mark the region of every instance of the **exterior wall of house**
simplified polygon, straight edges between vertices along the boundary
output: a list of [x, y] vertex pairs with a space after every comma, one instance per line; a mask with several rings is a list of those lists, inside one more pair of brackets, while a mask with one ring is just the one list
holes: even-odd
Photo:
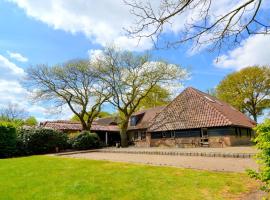
[[142, 129], [138, 130], [132, 130], [128, 132], [128, 136], [130, 143], [136, 147], [150, 147], [150, 140], [151, 136], [150, 133], [146, 133], [146, 129]]
[[[153, 133], [149, 134], [151, 138], [148, 139], [149, 143], [145, 146], [149, 145], [151, 147], [183, 147], [181, 148], [190, 147], [200, 147], [201, 137], [201, 129], [193, 129], [191, 130], [171, 131], [165, 132]], [[209, 147], [223, 147], [230, 146], [247, 145], [251, 144], [251, 138], [253, 137], [253, 133], [250, 129], [233, 127], [219, 127], [215, 128], [207, 128]]]

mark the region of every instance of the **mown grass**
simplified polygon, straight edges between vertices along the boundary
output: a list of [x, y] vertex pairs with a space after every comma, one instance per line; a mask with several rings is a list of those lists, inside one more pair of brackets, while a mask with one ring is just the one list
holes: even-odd
[[167, 167], [157, 167], [151, 166], [88, 160], [43, 156], [34, 156], [29, 157], [0, 160], [0, 200], [22, 200], [26, 199], [37, 200], [49, 199], [56, 200], [86, 200], [113, 199], [118, 200], [122, 199], [127, 200], [152, 199], [159, 200], [168, 200], [172, 199], [191, 200], [211, 199], [215, 200], [224, 199], [233, 199], [246, 192], [256, 185], [245, 173], [229, 173], [213, 172]]

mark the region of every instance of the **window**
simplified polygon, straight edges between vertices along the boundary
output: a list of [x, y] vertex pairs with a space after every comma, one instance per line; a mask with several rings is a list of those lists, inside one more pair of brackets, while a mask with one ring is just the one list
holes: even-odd
[[170, 138], [171, 136], [171, 132], [162, 132], [162, 137], [165, 138]]
[[135, 132], [134, 135], [134, 140], [136, 140], [140, 137], [139, 136], [138, 132]]
[[141, 138], [142, 140], [146, 139], [146, 133], [145, 132], [141, 132]]
[[242, 128], [235, 128], [236, 130], [236, 136], [241, 137], [242, 136], [241, 129]]
[[[174, 132], [174, 134], [176, 138], [191, 137], [200, 137], [201, 131], [200, 129], [194, 129], [192, 130], [179, 130]], [[173, 134], [172, 137], [174, 137]]]
[[175, 136], [175, 132], [173, 131], [171, 131], [171, 137], [174, 138]]
[[151, 138], [154, 139], [158, 139], [162, 138], [162, 132], [157, 132], [155, 133], [151, 133]]
[[130, 125], [132, 126], [136, 126], [137, 122], [137, 116], [132, 116], [131, 118]]

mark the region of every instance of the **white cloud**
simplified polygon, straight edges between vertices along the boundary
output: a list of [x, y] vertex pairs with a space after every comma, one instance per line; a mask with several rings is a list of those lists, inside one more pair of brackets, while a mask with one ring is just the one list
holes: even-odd
[[[28, 16], [47, 24], [55, 29], [60, 29], [74, 34], [78, 33], [82, 33], [92, 41], [103, 46], [110, 44], [114, 44], [123, 49], [130, 50], [144, 50], [152, 48], [152, 41], [148, 38], [144, 38], [138, 43], [138, 38], [130, 38], [126, 36], [126, 31], [122, 28], [128, 28], [132, 26], [136, 20], [134, 16], [130, 14], [130, 7], [126, 5], [123, 0], [102, 0], [98, 1], [80, 0], [45, 0], [9, 0], [25, 11]], [[201, 3], [197, 3], [201, 0], [194, 0], [191, 6], [195, 6], [195, 9], [189, 12], [183, 12], [185, 13], [172, 18], [171, 23], [167, 23], [164, 28], [164, 33], [171, 33], [176, 35], [185, 28], [185, 24], [190, 24], [190, 22], [197, 22], [203, 20], [199, 9], [206, 4]], [[246, 0], [242, 0], [235, 2], [235, 0], [221, 0], [217, 1], [212, 1], [210, 11], [209, 9], [210, 16], [209, 20], [212, 21], [245, 1]], [[155, 13], [158, 13], [160, 1], [150, 1]], [[254, 1], [246, 10], [246, 14], [242, 17], [247, 18], [251, 14], [250, 8], [253, 8], [257, 1]], [[201, 37], [200, 41], [207, 41], [212, 34], [207, 34]], [[261, 7], [264, 9], [269, 7], [269, 3], [263, 2]], [[191, 53], [198, 53], [197, 49], [192, 49]], [[193, 29], [188, 27], [189, 32], [191, 35]], [[148, 32], [154, 28], [150, 26], [146, 32]], [[207, 44], [198, 49], [203, 49], [210, 44]], [[141, 0], [140, 2], [144, 3], [148, 0]], [[221, 24], [220, 26], [225, 26], [225, 24]], [[168, 12], [164, 14], [170, 13], [169, 9]]]
[[218, 58], [218, 62], [214, 61], [214, 65], [220, 68], [224, 68], [233, 69], [239, 70], [245, 67], [253, 65], [270, 65], [270, 36], [268, 35], [254, 35], [243, 41], [241, 45], [226, 54], [222, 55]]
[[92, 61], [96, 61], [94, 60], [101, 58], [103, 55], [103, 51], [99, 49], [90, 49], [92, 50], [88, 50], [88, 55], [90, 60], [91, 59]]
[[133, 19], [129, 12], [129, 8], [124, 4], [123, 0], [108, 0], [100, 1], [78, 0], [57, 0], [59, 1], [51, 0], [9, 0], [15, 3], [21, 8], [24, 9], [27, 15], [35, 19], [47, 24], [55, 29], [60, 29], [74, 34], [80, 32], [85, 34], [91, 41], [105, 46], [112, 43], [115, 44], [121, 48], [129, 50], [143, 50], [151, 48], [152, 46], [150, 39], [143, 39], [138, 46], [138, 39], [127, 38], [126, 33], [123, 28], [130, 26], [133, 21]]
[[10, 103], [19, 105], [22, 109], [23, 108], [30, 113], [29, 114], [37, 117], [40, 119], [45, 119], [54, 117], [54, 119], [61, 118], [65, 119], [69, 117], [71, 112], [67, 107], [62, 108], [64, 112], [57, 115], [59, 116], [52, 115], [48, 112], [49, 110], [47, 107], [40, 103], [34, 103], [30, 101], [30, 95], [28, 91], [22, 86], [20, 82], [25, 74], [24, 70], [13, 63], [4, 56], [0, 55], [0, 95], [1, 93], [0, 102], [0, 108], [5, 107]]
[[1, 55], [0, 56], [0, 72], [1, 70], [0, 77], [2, 79], [10, 79], [10, 77], [20, 77], [24, 75], [25, 74], [23, 69], [19, 67], [13, 63], [11, 62], [5, 57]]
[[28, 58], [20, 54], [21, 53], [7, 51], [8, 54], [10, 58], [12, 58], [20, 62], [27, 62], [28, 60]]

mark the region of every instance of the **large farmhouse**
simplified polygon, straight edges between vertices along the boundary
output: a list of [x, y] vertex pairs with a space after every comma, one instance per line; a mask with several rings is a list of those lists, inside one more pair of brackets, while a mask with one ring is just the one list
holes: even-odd
[[[249, 144], [253, 133], [252, 129], [256, 124], [255, 122], [228, 104], [196, 89], [190, 87], [186, 89], [169, 104], [164, 107], [158, 107], [145, 110], [134, 113], [131, 118], [128, 130], [128, 136], [130, 144], [141, 147], [156, 147], [160, 146], [173, 147], [197, 147], [201, 146], [220, 147]], [[120, 141], [118, 123], [116, 118], [103, 118], [95, 121], [91, 130], [97, 133], [105, 144], [112, 145]], [[81, 130], [80, 124], [75, 122], [61, 121], [45, 122], [42, 126], [49, 128], [55, 128], [64, 132], [77, 131]]]

